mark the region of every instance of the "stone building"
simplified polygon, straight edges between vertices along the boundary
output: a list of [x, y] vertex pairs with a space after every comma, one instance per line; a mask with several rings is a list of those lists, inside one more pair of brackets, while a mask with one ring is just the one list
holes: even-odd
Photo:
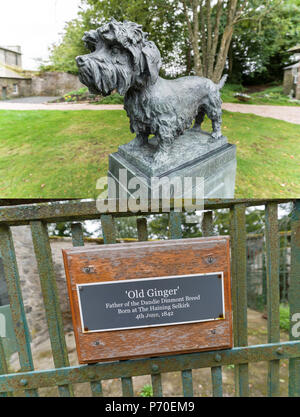
[[24, 75], [22, 71], [22, 58], [21, 49], [19, 46], [1, 47], [0, 45], [0, 99], [4, 99], [31, 95], [31, 77]]
[[289, 48], [288, 52], [292, 52], [293, 54], [291, 58], [294, 62], [294, 63], [284, 68], [284, 77], [283, 84], [284, 94], [289, 95], [298, 100], [300, 100], [300, 44], [290, 49]]
[[76, 75], [63, 72], [46, 72], [42, 73], [25, 71], [22, 68], [22, 55], [20, 46], [2, 47], [0, 45], [0, 100], [22, 97], [37, 96], [61, 96], [73, 90], [77, 90], [83, 86]]

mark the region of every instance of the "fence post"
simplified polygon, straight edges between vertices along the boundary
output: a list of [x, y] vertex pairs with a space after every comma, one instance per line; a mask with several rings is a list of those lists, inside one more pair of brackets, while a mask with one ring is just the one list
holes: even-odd
[[[267, 266], [266, 270], [267, 282], [267, 307], [268, 329], [268, 343], [280, 342], [279, 306], [280, 299], [279, 294], [279, 256], [278, 233], [278, 224], [277, 203], [268, 203], [266, 206], [266, 229], [265, 233], [266, 237], [266, 254]], [[280, 361], [278, 360], [268, 361], [268, 396], [279, 396], [279, 369]]]
[[[54, 271], [54, 267], [52, 259], [52, 255], [46, 223], [39, 221], [31, 221], [31, 227], [34, 249], [36, 257], [42, 292], [51, 345], [53, 356], [54, 364], [56, 368], [68, 367], [69, 363], [68, 354], [65, 339], [64, 329], [56, 281], [56, 276]], [[71, 385], [67, 385], [58, 387], [60, 395], [66, 397], [73, 396], [73, 390]]]
[[[300, 336], [297, 335], [295, 329], [296, 322], [295, 317], [299, 323], [300, 305], [300, 198], [294, 202], [291, 223], [291, 265], [290, 282], [289, 293], [290, 315], [290, 340], [300, 340]], [[300, 397], [300, 358], [296, 358], [294, 359], [290, 359], [289, 364], [289, 396], [294, 397]]]
[[[214, 397], [222, 397], [223, 395], [222, 371], [222, 366], [216, 366], [211, 368], [212, 388], [212, 392]], [[212, 236], [213, 234], [213, 212], [211, 211], [206, 211], [203, 215], [202, 223], [201, 227], [202, 229], [202, 233], [204, 237]]]
[[[101, 217], [101, 221], [103, 236], [104, 244], [115, 244], [116, 242], [116, 235], [114, 218], [110, 215], [102, 215]], [[133, 382], [131, 377], [122, 377], [121, 380], [122, 388], [122, 392], [124, 397], [133, 397], [134, 395]]]
[[[79, 247], [84, 246], [84, 237], [81, 223], [72, 223], [71, 226], [72, 242], [74, 247]], [[101, 381], [96, 380], [91, 382], [91, 386], [92, 394], [95, 397], [102, 397], [103, 395], [102, 386]]]
[[[19, 358], [22, 372], [34, 370], [30, 341], [30, 336], [24, 306], [20, 282], [20, 278], [16, 258], [12, 235], [9, 225], [2, 224], [0, 227], [0, 249], [3, 261], [4, 271], [10, 303], [15, 335], [17, 341]], [[35, 390], [25, 390], [27, 396], [38, 396], [38, 391], [34, 389]]]
[[[245, 213], [246, 205], [242, 203], [236, 203], [231, 210], [231, 238], [232, 242], [231, 246], [232, 254], [232, 293], [233, 315], [234, 339], [235, 346], [247, 346], [248, 342], [247, 325], [247, 277], [246, 254], [246, 220]], [[249, 396], [248, 365], [247, 363], [245, 364], [240, 364], [235, 367], [236, 389], [236, 395], [241, 396]]]

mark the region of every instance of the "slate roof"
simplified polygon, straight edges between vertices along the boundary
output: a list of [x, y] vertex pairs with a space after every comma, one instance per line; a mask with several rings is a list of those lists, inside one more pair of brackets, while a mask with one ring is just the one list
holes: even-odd
[[1, 46], [0, 44], [0, 49], [8, 51], [15, 53], [19, 55], [23, 55], [21, 54], [23, 53], [17, 50], [12, 47]]
[[297, 44], [297, 45], [289, 49], [288, 48], [288, 52], [298, 52], [296, 51], [300, 52], [300, 44]]
[[0, 78], [4, 78], [21, 79], [30, 79], [30, 77], [24, 77], [26, 76], [21, 75], [19, 71], [15, 70], [8, 66], [4, 64], [0, 63]]
[[298, 62], [297, 62], [293, 64], [283, 68], [285, 69], [283, 70], [294, 68], [299, 68], [300, 66], [300, 61]]

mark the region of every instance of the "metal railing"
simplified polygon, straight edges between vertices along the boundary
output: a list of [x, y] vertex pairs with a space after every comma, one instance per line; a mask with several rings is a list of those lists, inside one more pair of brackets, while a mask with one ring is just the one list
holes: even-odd
[[[120, 377], [124, 397], [134, 395], [133, 376], [151, 375], [154, 396], [163, 396], [162, 373], [181, 371], [183, 396], [193, 396], [193, 384], [192, 369], [211, 368], [212, 392], [214, 396], [223, 396], [222, 366], [235, 365], [235, 394], [241, 396], [249, 396], [249, 363], [264, 361], [268, 362], [267, 393], [270, 397], [279, 395], [279, 372], [281, 360], [289, 359], [289, 396], [300, 396], [300, 338], [290, 331], [290, 342], [280, 342], [279, 314], [278, 210], [278, 204], [288, 200], [206, 200], [205, 209], [209, 211], [204, 214], [202, 231], [207, 237], [212, 231], [212, 217], [210, 211], [225, 208], [230, 208], [231, 262], [234, 348], [216, 352], [212, 351], [152, 358], [87, 365], [70, 366], [69, 361], [47, 227], [48, 224], [65, 221], [72, 222], [72, 240], [74, 246], [84, 246], [84, 240], [81, 222], [90, 219], [98, 219], [102, 225], [104, 244], [116, 243], [116, 234], [114, 226], [114, 217], [145, 215], [150, 213], [127, 213], [99, 214], [94, 201], [68, 201], [5, 207], [0, 207], [0, 247], [18, 350], [21, 371], [17, 373], [8, 373], [8, 365], [0, 338], [0, 396], [18, 395], [23, 390], [27, 396], [37, 396], [39, 388], [58, 386], [59, 396], [74, 396], [72, 384], [90, 382], [92, 396], [102, 396], [102, 381]], [[30, 225], [39, 274], [55, 369], [36, 371], [34, 369], [29, 332], [25, 313], [18, 269], [10, 226]], [[248, 206], [265, 205], [266, 227], [265, 226], [268, 335], [268, 344], [248, 346], [247, 303], [247, 275], [245, 211]], [[300, 311], [300, 200], [294, 200], [291, 224], [291, 258], [289, 292], [289, 301], [291, 318]], [[171, 210], [169, 217], [169, 235], [171, 239], [182, 239], [181, 214]], [[143, 241], [147, 240], [147, 225], [145, 219], [139, 218], [137, 222], [139, 240]]]

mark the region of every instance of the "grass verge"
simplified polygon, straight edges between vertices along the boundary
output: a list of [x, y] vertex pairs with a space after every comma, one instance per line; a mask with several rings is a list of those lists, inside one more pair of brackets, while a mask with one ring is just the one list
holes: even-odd
[[[118, 145], [126, 143], [134, 137], [130, 132], [128, 119], [125, 112], [121, 110], [106, 111], [0, 111], [0, 198], [94, 198], [100, 193], [96, 188], [96, 180], [107, 175], [109, 153], [117, 151]], [[300, 126], [269, 118], [264, 118], [250, 114], [231, 113], [224, 110], [223, 123], [223, 133], [228, 137], [230, 142], [237, 145], [237, 157], [238, 163], [235, 198], [283, 198], [300, 197]], [[210, 122], [206, 119], [204, 128], [211, 131]]]

